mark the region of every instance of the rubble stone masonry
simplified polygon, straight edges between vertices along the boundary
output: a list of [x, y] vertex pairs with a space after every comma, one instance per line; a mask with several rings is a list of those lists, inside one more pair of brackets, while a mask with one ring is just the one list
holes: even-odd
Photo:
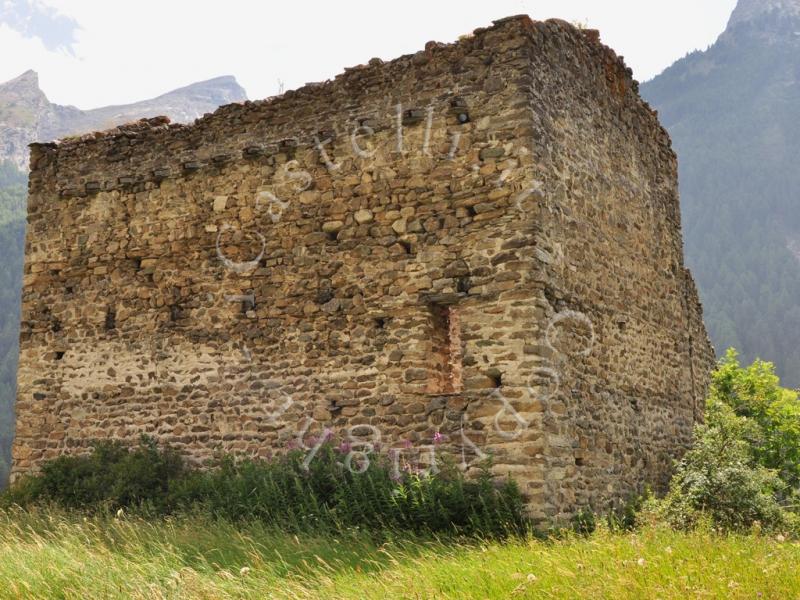
[[429, 466], [445, 453], [471, 470], [491, 454], [496, 475], [516, 478], [536, 519], [566, 518], [585, 507], [601, 510], [649, 483], [664, 485], [675, 458], [687, 447], [702, 408], [713, 358], [693, 281], [683, 262], [675, 153], [654, 112], [640, 99], [629, 68], [591, 32], [560, 22], [511, 17], [448, 45], [430, 42], [424, 51], [386, 63], [376, 58], [333, 79], [262, 101], [228, 105], [186, 127], [154, 118], [102, 133], [32, 147], [14, 464], [15, 477], [62, 453], [82, 452], [94, 439], [111, 437], [132, 442], [147, 433], [203, 462], [221, 451], [264, 457], [294, 444], [310, 448], [326, 428], [358, 447], [400, 455], [399, 464]]

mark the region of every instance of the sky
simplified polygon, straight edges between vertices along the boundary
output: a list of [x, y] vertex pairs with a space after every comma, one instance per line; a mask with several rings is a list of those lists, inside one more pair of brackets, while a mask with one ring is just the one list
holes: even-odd
[[601, 30], [601, 40], [625, 57], [637, 80], [647, 81], [690, 51], [707, 48], [724, 29], [737, 0], [493, 0], [488, 2], [417, 0], [396, 2], [329, 0], [248, 1], [168, 0], [0, 0], [0, 83], [31, 69], [39, 73], [41, 86], [51, 101], [85, 109], [146, 99], [188, 84], [222, 75], [234, 75], [252, 99], [263, 98], [316, 81], [332, 78], [346, 67], [364, 63], [374, 56], [387, 60], [422, 49], [427, 41], [451, 42], [478, 27], [490, 26], [492, 20], [525, 12], [535, 19], [557, 17]]

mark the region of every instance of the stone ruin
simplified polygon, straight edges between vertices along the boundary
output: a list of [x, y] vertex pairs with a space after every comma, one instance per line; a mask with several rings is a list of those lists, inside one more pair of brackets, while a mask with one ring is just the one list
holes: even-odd
[[98, 437], [131, 441], [148, 434], [201, 462], [221, 451], [264, 458], [291, 445], [312, 450], [328, 430], [356, 450], [390, 453], [401, 467], [434, 468], [445, 454], [471, 473], [490, 455], [494, 474], [518, 480], [534, 519], [564, 519], [586, 507], [600, 510], [649, 484], [663, 486], [701, 416], [713, 356], [693, 279], [683, 263], [676, 161], [668, 135], [637, 91], [631, 72], [596, 34], [557, 20], [537, 22], [523, 16], [504, 19], [448, 45], [432, 42], [416, 54], [354, 67], [331, 81], [311, 84], [268, 100], [227, 105], [187, 126], [153, 118], [100, 133], [32, 147], [13, 472], [14, 478], [61, 454], [83, 452]]

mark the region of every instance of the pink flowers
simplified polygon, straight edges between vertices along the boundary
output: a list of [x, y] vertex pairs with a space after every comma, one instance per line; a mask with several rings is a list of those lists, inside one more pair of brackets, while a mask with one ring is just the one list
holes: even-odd
[[445, 436], [439, 432], [438, 431], [434, 434], [433, 438], [433, 442], [434, 444], [438, 444], [442, 442], [445, 438]]

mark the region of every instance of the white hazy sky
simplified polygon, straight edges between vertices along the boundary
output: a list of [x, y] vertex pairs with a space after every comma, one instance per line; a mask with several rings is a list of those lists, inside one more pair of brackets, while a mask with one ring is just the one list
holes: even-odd
[[602, 41], [623, 55], [639, 81], [650, 79], [687, 52], [708, 47], [723, 30], [737, 0], [504, 0], [447, 2], [431, 0], [403, 0], [398, 3], [308, 0], [282, 1], [208, 0], [0, 0], [0, 82], [14, 77], [28, 69], [39, 71], [41, 86], [52, 102], [89, 108], [150, 98], [180, 86], [221, 75], [234, 75], [252, 99], [276, 95], [280, 79], [287, 89], [333, 77], [346, 67], [365, 62], [373, 56], [389, 59], [421, 49], [428, 40], [447, 42], [503, 16], [526, 13], [536, 20], [556, 17], [584, 23], [601, 31]]

